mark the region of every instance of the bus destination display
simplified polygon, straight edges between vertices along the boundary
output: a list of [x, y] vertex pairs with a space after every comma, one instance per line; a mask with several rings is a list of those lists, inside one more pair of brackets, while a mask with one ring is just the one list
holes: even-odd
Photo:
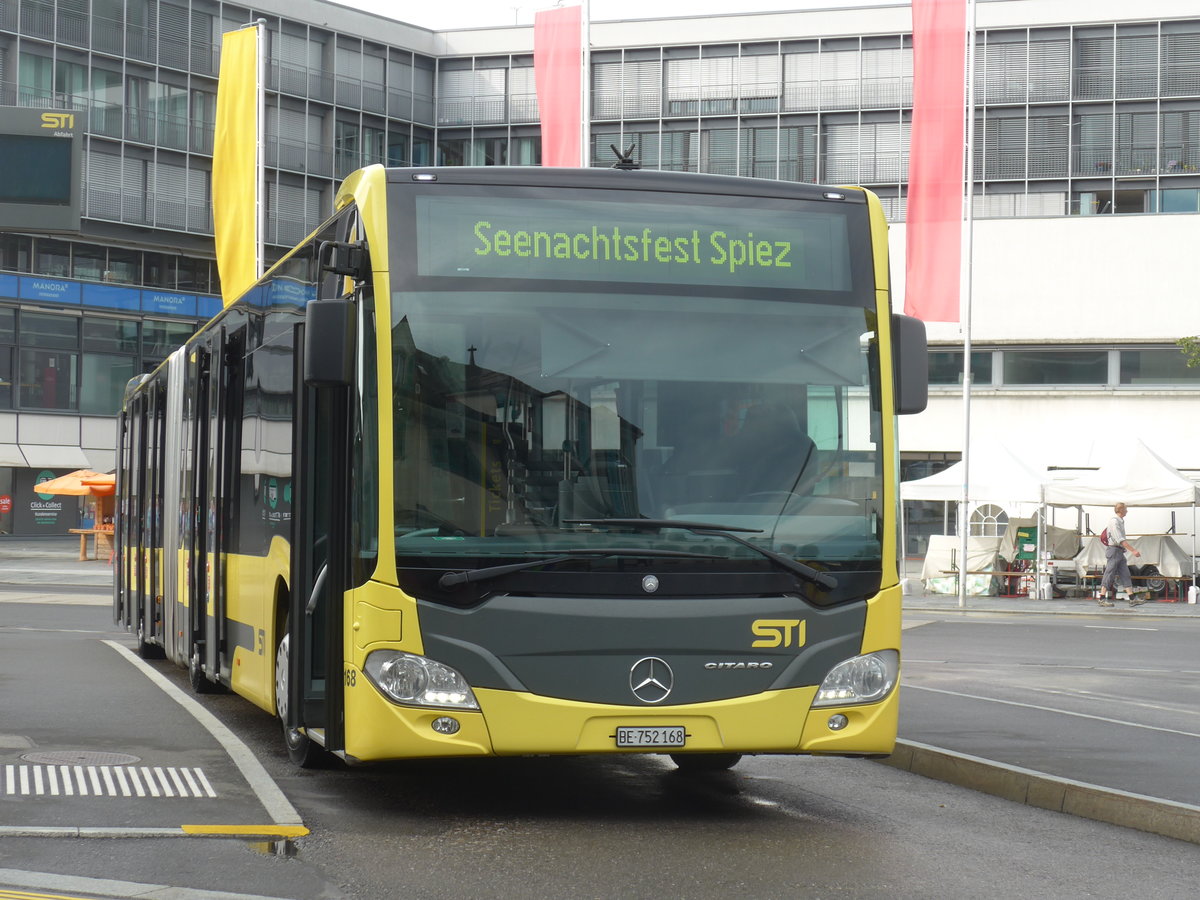
[[793, 211], [616, 201], [417, 197], [419, 276], [540, 279], [783, 288], [847, 292], [850, 288], [849, 252], [844, 212], [815, 212], [810, 207]]

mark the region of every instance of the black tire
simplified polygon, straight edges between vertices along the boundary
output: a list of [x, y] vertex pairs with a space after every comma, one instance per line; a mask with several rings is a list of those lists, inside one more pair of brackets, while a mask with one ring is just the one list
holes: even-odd
[[147, 660], [154, 659], [161, 659], [165, 658], [165, 650], [161, 646], [151, 643], [146, 639], [144, 623], [139, 623], [137, 631], [137, 652], [140, 658]]
[[276, 712], [280, 721], [285, 747], [292, 763], [301, 768], [320, 768], [328, 765], [329, 755], [298, 728], [288, 726], [289, 671], [290, 641], [289, 626], [285, 624], [282, 635], [276, 648], [275, 663], [275, 696]]
[[725, 771], [735, 766], [740, 760], [742, 755], [738, 753], [703, 753], [701, 754], [670, 754], [671, 758], [681, 773], [690, 774], [699, 774]]
[[223, 690], [220, 685], [209, 680], [201, 668], [198, 645], [193, 645], [187, 668], [188, 672], [189, 683], [194, 693], [201, 695], [219, 693]]

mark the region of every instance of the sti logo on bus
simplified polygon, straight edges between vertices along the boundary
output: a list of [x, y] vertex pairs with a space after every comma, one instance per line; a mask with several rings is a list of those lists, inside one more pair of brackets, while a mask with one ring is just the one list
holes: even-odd
[[805, 620], [787, 619], [761, 619], [753, 621], [751, 627], [752, 633], [760, 639], [752, 642], [752, 647], [758, 648], [789, 647], [803, 647], [806, 641], [806, 624]]

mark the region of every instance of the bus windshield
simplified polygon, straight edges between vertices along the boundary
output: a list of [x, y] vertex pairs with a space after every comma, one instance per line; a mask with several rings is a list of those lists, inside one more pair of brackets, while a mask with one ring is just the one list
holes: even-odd
[[[651, 276], [650, 281], [583, 279], [555, 271], [553, 279], [527, 278], [518, 286], [503, 278], [409, 278], [427, 290], [405, 290], [394, 276], [391, 330], [393, 374], [394, 512], [397, 564], [401, 570], [489, 567], [530, 559], [530, 554], [674, 548], [681, 554], [654, 560], [656, 570], [767, 569], [770, 560], [723, 535], [695, 530], [622, 526], [620, 520], [641, 519], [701, 523], [735, 531], [743, 540], [828, 572], [880, 572], [882, 483], [877, 385], [873, 290], [848, 303], [854, 279], [848, 255], [826, 267], [835, 274], [812, 292], [781, 290], [778, 283], [717, 286]], [[589, 565], [618, 565], [598, 557]]]

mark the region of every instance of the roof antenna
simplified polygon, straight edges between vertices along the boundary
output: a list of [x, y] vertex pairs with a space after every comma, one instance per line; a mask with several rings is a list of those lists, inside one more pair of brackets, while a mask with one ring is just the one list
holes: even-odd
[[610, 147], [617, 158], [617, 162], [613, 164], [612, 168], [624, 170], [635, 170], [640, 169], [640, 164], [633, 160], [632, 155], [634, 150], [635, 144], [631, 144], [629, 148], [623, 154], [616, 145], [610, 144]]

